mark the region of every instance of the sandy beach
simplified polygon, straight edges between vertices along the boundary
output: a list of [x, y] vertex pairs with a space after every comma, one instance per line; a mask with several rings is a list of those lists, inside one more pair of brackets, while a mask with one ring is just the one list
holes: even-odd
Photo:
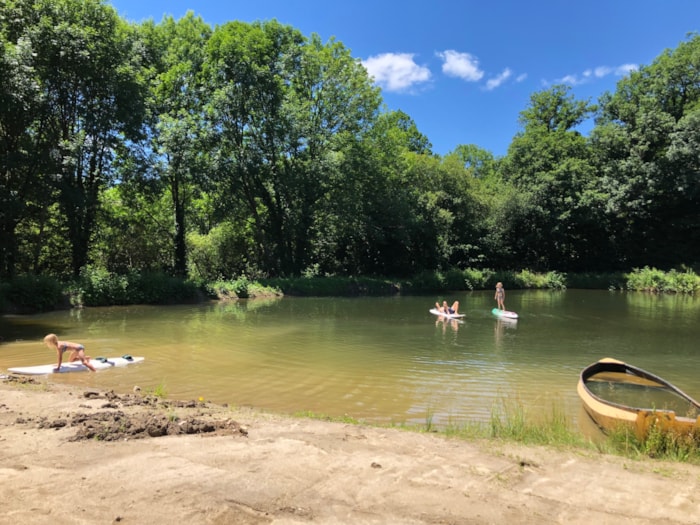
[[44, 379], [35, 380], [11, 375], [0, 379], [0, 524], [139, 524], [162, 523], [218, 524], [587, 524], [700, 524], [700, 466], [646, 460], [638, 461], [586, 451], [514, 445], [492, 440], [473, 442], [402, 430], [288, 417], [194, 400], [173, 401], [135, 393], [71, 389]]

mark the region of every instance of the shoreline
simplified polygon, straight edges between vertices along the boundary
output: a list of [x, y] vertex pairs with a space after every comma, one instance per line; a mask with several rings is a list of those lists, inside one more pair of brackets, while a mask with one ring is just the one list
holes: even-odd
[[200, 402], [163, 399], [34, 382], [11, 377], [0, 380], [0, 467], [3, 477], [1, 524], [32, 523], [157, 523], [167, 519], [205, 524], [398, 523], [410, 524], [574, 523], [696, 524], [700, 506], [700, 467], [687, 464], [628, 459], [577, 450], [514, 444], [493, 440], [465, 441], [434, 434], [293, 417]]

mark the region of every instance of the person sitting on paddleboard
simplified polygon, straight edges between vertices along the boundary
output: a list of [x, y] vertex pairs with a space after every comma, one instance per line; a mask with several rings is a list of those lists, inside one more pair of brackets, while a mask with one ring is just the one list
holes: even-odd
[[448, 302], [444, 301], [441, 307], [436, 301], [435, 305], [437, 310], [441, 312], [446, 314], [453, 315], [458, 313], [459, 301], [455, 301], [451, 307], [446, 303]]
[[501, 310], [506, 310], [504, 304], [505, 295], [505, 291], [502, 283], [498, 282], [496, 285], [496, 292], [494, 298], [497, 302], [498, 308]]
[[84, 349], [84, 345], [66, 341], [59, 341], [55, 334], [48, 334], [44, 339], [45, 344], [50, 348], [56, 349], [58, 362], [57, 367], [53, 370], [57, 372], [60, 370], [63, 359], [63, 353], [68, 350], [72, 351], [68, 360], [72, 362], [80, 360], [82, 364], [92, 371], [97, 371], [89, 362], [90, 357], [85, 355]]

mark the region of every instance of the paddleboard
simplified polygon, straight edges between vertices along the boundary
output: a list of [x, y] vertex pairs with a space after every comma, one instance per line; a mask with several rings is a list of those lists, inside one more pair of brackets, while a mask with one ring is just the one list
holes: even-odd
[[[23, 367], [17, 367], [9, 368], [8, 371], [19, 374], [30, 375], [42, 375], [56, 373], [78, 372], [89, 371], [79, 360], [74, 362], [62, 363], [60, 370], [54, 373], [55, 363], [46, 365], [42, 365]], [[120, 367], [144, 361], [144, 357], [121, 356], [123, 357], [97, 358], [90, 359], [90, 364], [97, 370], [102, 370], [116, 367]]]
[[501, 310], [497, 308], [493, 308], [492, 313], [497, 316], [509, 319], [518, 319], [518, 314], [514, 312], [510, 311]]
[[452, 319], [457, 319], [465, 317], [465, 315], [463, 314], [447, 314], [435, 308], [431, 308], [429, 312], [435, 315], [441, 316]]

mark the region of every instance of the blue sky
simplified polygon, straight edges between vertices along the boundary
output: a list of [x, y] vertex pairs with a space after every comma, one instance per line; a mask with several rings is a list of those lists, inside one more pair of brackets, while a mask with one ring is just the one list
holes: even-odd
[[189, 9], [213, 27], [236, 19], [247, 22], [275, 19], [298, 29], [307, 36], [316, 33], [325, 41], [333, 37], [344, 44], [355, 58], [361, 59], [382, 90], [385, 107], [406, 112], [433, 144], [433, 152], [444, 155], [460, 144], [476, 144], [498, 156], [505, 155], [513, 136], [519, 131], [518, 114], [527, 107], [531, 95], [559, 82], [570, 85], [575, 98], [596, 101], [605, 91], [615, 91], [616, 83], [631, 69], [650, 63], [666, 49], [674, 49], [692, 32], [700, 31], [700, 3], [696, 0], [498, 0], [366, 1], [333, 2], [328, 0], [110, 0], [121, 16], [131, 21], [160, 20], [167, 14], [180, 19]]

